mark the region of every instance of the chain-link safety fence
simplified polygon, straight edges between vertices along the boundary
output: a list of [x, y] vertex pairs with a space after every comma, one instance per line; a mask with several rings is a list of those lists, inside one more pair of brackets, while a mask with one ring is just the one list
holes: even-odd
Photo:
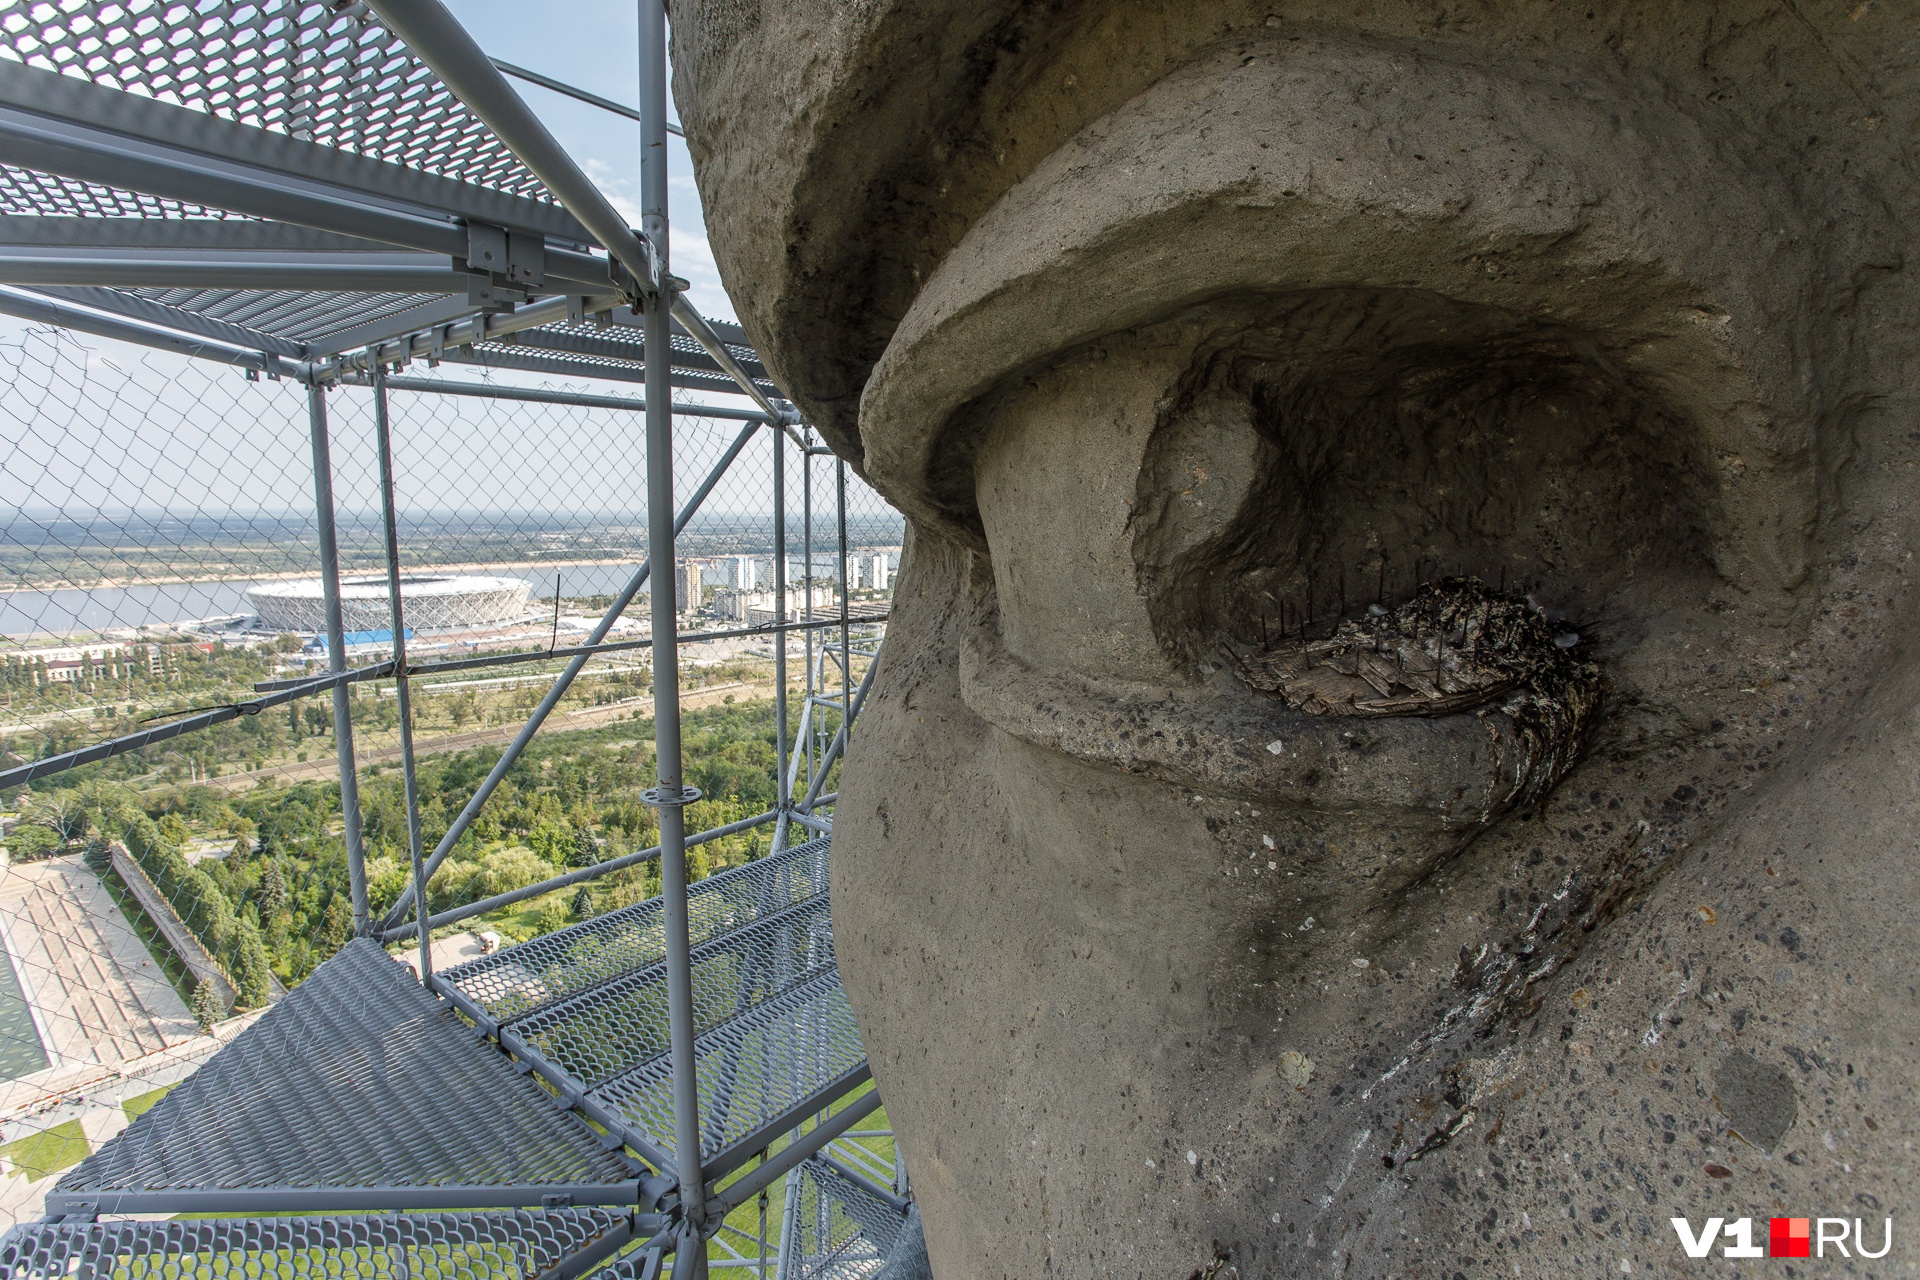
[[[325, 395], [340, 615], [338, 652], [330, 647], [312, 417], [306, 388], [50, 329], [0, 333], [0, 665], [0, 944], [0, 1222], [35, 1219], [53, 1182], [151, 1107], [356, 935], [349, 844], [364, 843], [365, 931], [416, 965], [401, 713], [390, 661], [394, 641], [372, 389], [340, 386]], [[884, 627], [903, 534], [900, 517], [815, 442], [754, 423], [687, 412], [675, 419], [675, 490], [685, 513], [676, 560], [631, 589], [647, 554], [642, 416], [632, 410], [443, 394], [389, 390], [396, 523], [411, 696], [411, 741], [436, 971], [642, 903], [659, 893], [657, 814], [639, 795], [655, 778], [647, 592], [673, 586], [679, 606], [685, 780], [703, 793], [686, 815], [693, 881], [814, 838], [831, 804], [849, 703], [856, 709]], [[344, 724], [321, 676], [344, 664]], [[358, 792], [353, 813], [342, 803], [343, 775]]]

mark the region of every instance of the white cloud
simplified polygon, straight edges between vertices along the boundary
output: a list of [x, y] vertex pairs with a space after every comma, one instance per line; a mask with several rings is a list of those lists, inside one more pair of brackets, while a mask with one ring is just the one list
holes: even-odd
[[671, 241], [671, 264], [674, 274], [689, 281], [687, 294], [702, 314], [719, 319], [736, 320], [737, 314], [724, 286], [707, 236], [688, 233], [673, 233]]

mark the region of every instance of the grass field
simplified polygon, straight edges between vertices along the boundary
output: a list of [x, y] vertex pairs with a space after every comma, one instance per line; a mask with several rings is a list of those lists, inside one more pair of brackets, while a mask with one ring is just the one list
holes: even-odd
[[77, 1164], [92, 1153], [77, 1119], [53, 1127], [40, 1133], [0, 1145], [0, 1157], [9, 1161], [15, 1170], [24, 1174], [33, 1182]]

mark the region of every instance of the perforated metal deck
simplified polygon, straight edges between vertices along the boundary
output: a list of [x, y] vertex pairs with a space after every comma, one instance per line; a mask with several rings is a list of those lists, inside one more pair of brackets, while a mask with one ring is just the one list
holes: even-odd
[[[663, 962], [627, 973], [587, 991], [514, 1020], [511, 1028], [525, 1041], [589, 1086], [597, 1087], [644, 1064], [668, 1048], [668, 1023], [664, 993], [665, 967]], [[803, 980], [835, 969], [828, 901], [816, 897], [696, 947], [691, 954], [693, 1001], [697, 1029], [704, 1033]]]
[[[671, 1160], [674, 1125], [659, 898], [435, 975], [431, 983], [484, 1022], [497, 1018], [498, 1049], [446, 1010], [371, 940], [351, 943], [198, 1073], [64, 1179], [49, 1200], [50, 1211], [87, 1214], [149, 1208], [128, 1198], [173, 1189], [281, 1195], [295, 1213], [324, 1206], [298, 1198], [350, 1188], [458, 1187], [485, 1195], [567, 1184], [613, 1185], [633, 1175], [629, 1162], [558, 1102], [585, 1101], [628, 1124]], [[820, 839], [708, 879], [691, 889], [697, 1068], [706, 1176], [718, 1180], [868, 1078], [864, 1052], [835, 966], [828, 889], [829, 842]], [[571, 1256], [583, 1267], [631, 1243], [633, 1218], [610, 1210], [559, 1207], [542, 1212], [474, 1212], [266, 1219], [226, 1218], [187, 1223], [40, 1224], [14, 1232], [0, 1248], [0, 1275], [153, 1274], [537, 1275]], [[805, 1275], [865, 1276], [887, 1255], [901, 1212], [815, 1157], [801, 1166]], [[607, 1280], [657, 1275], [659, 1258], [641, 1250], [605, 1263]], [[558, 1099], [515, 1070], [510, 1053], [541, 1069]]]
[[[116, 0], [67, 0], [57, 5], [15, 1], [0, 5], [5, 17], [5, 53], [27, 64], [269, 131], [548, 203], [553, 199], [529, 169], [401, 42], [361, 5], [314, 0], [203, 0], [200, 4], [133, 8]], [[27, 212], [68, 212], [28, 202]]]
[[[836, 970], [808, 980], [696, 1038], [696, 1060], [700, 1089], [704, 1168], [715, 1178], [738, 1165], [778, 1134], [867, 1079], [865, 1053]], [[592, 1092], [593, 1096], [656, 1137], [663, 1149], [672, 1152], [673, 1113], [670, 1063], [664, 1055]]]
[[424, 991], [409, 971], [364, 938], [350, 943], [180, 1086], [61, 1180], [48, 1202], [53, 1213], [106, 1204], [110, 1193], [185, 1189], [506, 1186], [520, 1184], [620, 1183], [633, 1173], [579, 1118], [554, 1107], [552, 1098]]
[[[523, 1018], [572, 995], [663, 964], [665, 954], [661, 899], [654, 898], [448, 969], [437, 977], [502, 1023]], [[822, 838], [695, 882], [687, 891], [690, 941], [694, 948], [795, 904], [827, 896], [828, 842]]]

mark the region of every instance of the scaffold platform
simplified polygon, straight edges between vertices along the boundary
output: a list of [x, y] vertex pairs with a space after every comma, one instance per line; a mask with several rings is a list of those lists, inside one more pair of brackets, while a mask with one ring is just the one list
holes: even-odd
[[[147, 1260], [240, 1258], [263, 1274], [302, 1273], [324, 1257], [332, 1275], [402, 1274], [466, 1276], [512, 1260], [516, 1275], [577, 1274], [562, 1264], [617, 1255], [624, 1274], [645, 1275], [646, 1258], [621, 1255], [668, 1220], [673, 1125], [661, 898], [653, 898], [429, 976], [427, 987], [370, 939], [352, 941], [202, 1068], [61, 1180], [48, 1198], [49, 1221], [18, 1226], [0, 1242], [0, 1276], [63, 1276], [76, 1264], [104, 1274]], [[808, 1140], [803, 1128], [868, 1084], [866, 1059], [835, 967], [828, 881], [830, 840], [821, 838], [728, 870], [689, 887], [698, 1071], [707, 1195], [757, 1155], [794, 1148], [802, 1209], [814, 1248], [806, 1275], [867, 1274], [893, 1245], [906, 1203]], [[222, 1216], [173, 1223], [92, 1221], [126, 1213], [208, 1213]]]

